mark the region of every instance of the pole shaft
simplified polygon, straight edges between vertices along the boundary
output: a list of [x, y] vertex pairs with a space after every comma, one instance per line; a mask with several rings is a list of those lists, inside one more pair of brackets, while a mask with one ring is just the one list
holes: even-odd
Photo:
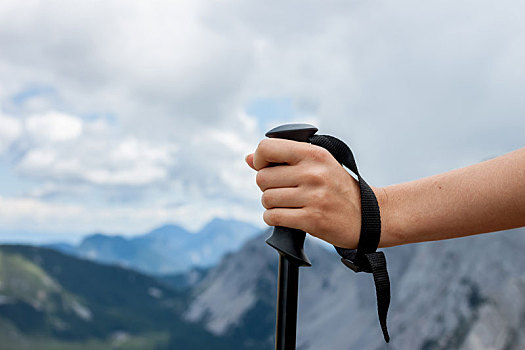
[[293, 260], [288, 258], [284, 255], [280, 253], [279, 258], [278, 287], [277, 308], [276, 337], [275, 350], [295, 350], [296, 340], [297, 306], [298, 300], [298, 291], [299, 265]]

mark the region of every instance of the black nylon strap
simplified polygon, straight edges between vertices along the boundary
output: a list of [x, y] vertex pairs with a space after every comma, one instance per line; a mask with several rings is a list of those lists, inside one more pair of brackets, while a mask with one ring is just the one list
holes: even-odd
[[375, 284], [376, 292], [378, 315], [381, 327], [385, 341], [388, 343], [390, 339], [388, 332], [386, 320], [390, 302], [390, 284], [385, 256], [383, 252], [373, 252], [365, 255], [370, 264]]
[[348, 249], [334, 246], [336, 250], [342, 258], [342, 262], [348, 267], [356, 272], [367, 272], [373, 274], [376, 291], [378, 314], [381, 327], [385, 341], [389, 342], [390, 339], [387, 328], [387, 315], [390, 302], [390, 283], [386, 263], [386, 259], [383, 252], [376, 252], [380, 240], [381, 228], [380, 212], [376, 197], [370, 186], [366, 182], [360, 175], [352, 152], [348, 146], [342, 141], [332, 136], [326, 135], [312, 135], [309, 140], [312, 144], [325, 148], [333, 155], [336, 160], [357, 175], [360, 189], [361, 199], [361, 214], [362, 216], [360, 237], [357, 249]]

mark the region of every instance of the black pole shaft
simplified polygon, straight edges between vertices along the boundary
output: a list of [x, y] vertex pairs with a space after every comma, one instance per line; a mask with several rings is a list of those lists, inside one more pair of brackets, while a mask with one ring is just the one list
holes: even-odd
[[277, 313], [275, 350], [295, 350], [296, 340], [297, 306], [298, 300], [298, 291], [299, 267], [298, 263], [282, 254], [280, 254], [279, 261], [278, 284]]

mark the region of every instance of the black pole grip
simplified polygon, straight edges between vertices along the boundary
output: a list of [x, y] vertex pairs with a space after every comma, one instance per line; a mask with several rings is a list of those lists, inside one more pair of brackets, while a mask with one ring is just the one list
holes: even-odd
[[[305, 232], [301, 230], [278, 226], [275, 226], [272, 234], [265, 242], [271, 246], [280, 252], [279, 253], [292, 260], [299, 266], [312, 266], [304, 251]], [[308, 142], [308, 139], [318, 131], [316, 127], [309, 124], [285, 124], [272, 129], [265, 134], [270, 138], [280, 138], [302, 142]]]

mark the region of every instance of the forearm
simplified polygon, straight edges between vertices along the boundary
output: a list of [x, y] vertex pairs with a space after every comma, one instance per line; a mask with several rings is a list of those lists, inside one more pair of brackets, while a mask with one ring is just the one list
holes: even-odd
[[410, 243], [446, 239], [525, 226], [525, 148], [472, 166], [410, 182], [376, 189], [381, 210], [383, 231], [380, 246], [391, 246]]

